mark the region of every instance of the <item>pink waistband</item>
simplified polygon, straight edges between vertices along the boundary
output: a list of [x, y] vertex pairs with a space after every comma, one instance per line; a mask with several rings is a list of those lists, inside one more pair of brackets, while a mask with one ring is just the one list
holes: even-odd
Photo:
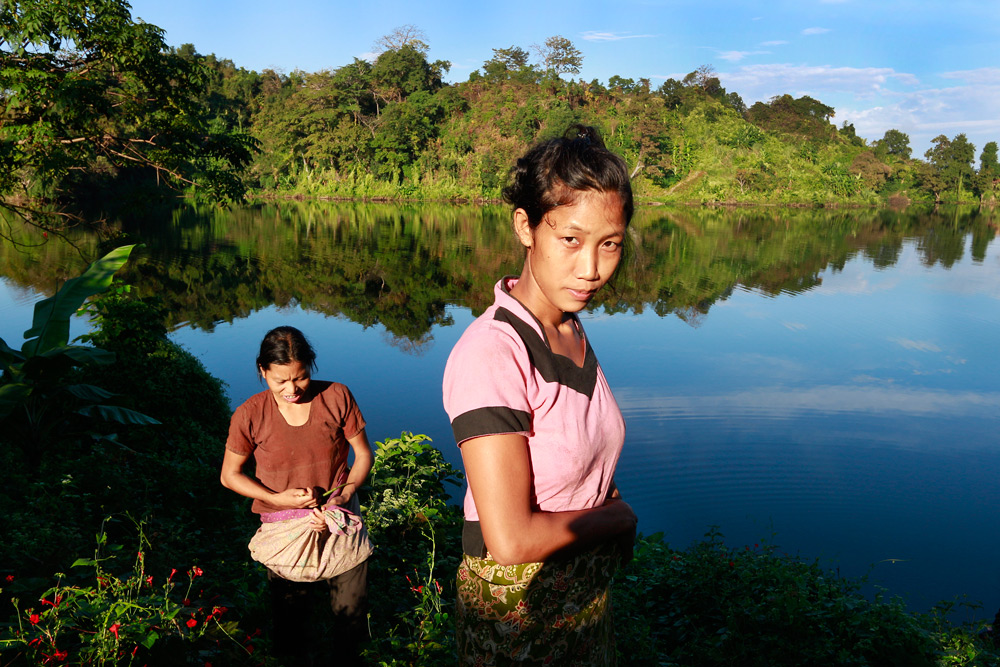
[[[308, 508], [306, 509], [292, 509], [260, 514], [261, 523], [270, 523], [301, 518], [312, 514], [313, 509]], [[317, 508], [324, 512], [328, 510], [339, 510], [348, 515], [353, 516], [357, 516], [348, 509], [334, 504], [330, 504]]]

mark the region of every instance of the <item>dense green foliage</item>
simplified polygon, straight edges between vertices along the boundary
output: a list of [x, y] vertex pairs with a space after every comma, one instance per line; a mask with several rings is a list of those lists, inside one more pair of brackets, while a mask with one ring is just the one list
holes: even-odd
[[[184, 187], [198, 185], [217, 198], [240, 199], [245, 189], [238, 172], [250, 159], [254, 144], [251, 137], [215, 122], [225, 118], [224, 108], [208, 106], [201, 92], [210, 90], [213, 83], [209, 66], [170, 52], [163, 41], [163, 31], [153, 25], [133, 22], [128, 4], [121, 0], [75, 0], [63, 2], [19, 0], [0, 6], [0, 195], [5, 208], [29, 217], [34, 211], [30, 202], [57, 202], [85, 197], [94, 185], [111, 180], [139, 178]], [[236, 90], [222, 90], [223, 97], [236, 97]]]
[[192, 44], [167, 48], [157, 27], [132, 21], [126, 0], [55, 2], [7, 2], [0, 14], [0, 97], [3, 101], [0, 196], [24, 196], [80, 194], [84, 182], [144, 179], [202, 186], [220, 197], [239, 197], [245, 184], [260, 195], [302, 195], [344, 198], [497, 199], [506, 169], [529, 142], [559, 134], [574, 122], [594, 124], [631, 166], [636, 194], [647, 200], [710, 203], [854, 204], [994, 200], [997, 187], [994, 153], [985, 146], [978, 171], [973, 166], [975, 147], [962, 135], [937, 137], [923, 160], [912, 157], [907, 135], [894, 128], [869, 143], [851, 124], [833, 125], [835, 110], [815, 98], [785, 94], [747, 107], [737, 92], [726, 92], [710, 65], [653, 89], [649, 80], [613, 75], [607, 82], [574, 80], [585, 55], [564, 37], [554, 36], [533, 47], [538, 60], [518, 45], [501, 48], [464, 82], [443, 83], [449, 62], [430, 59], [422, 31], [407, 25], [378, 40], [378, 56], [317, 72], [250, 72], [221, 57], [200, 55]]

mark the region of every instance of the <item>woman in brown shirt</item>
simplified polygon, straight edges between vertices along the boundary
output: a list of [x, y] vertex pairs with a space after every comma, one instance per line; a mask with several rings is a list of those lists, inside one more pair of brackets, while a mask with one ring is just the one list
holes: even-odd
[[[302, 333], [293, 327], [279, 327], [267, 333], [260, 346], [256, 369], [268, 388], [246, 400], [233, 414], [221, 472], [222, 485], [253, 500], [252, 510], [267, 521], [267, 514], [289, 510], [312, 510], [310, 528], [322, 534], [328, 530], [320, 505], [335, 505], [360, 513], [356, 492], [366, 479], [374, 458], [366, 435], [364, 419], [349, 389], [340, 383], [312, 380], [316, 354]], [[310, 588], [327, 587], [335, 618], [334, 639], [337, 654], [327, 657], [341, 665], [358, 659], [357, 646], [365, 627], [367, 566], [366, 560], [335, 577], [314, 583], [290, 582], [268, 569], [274, 619], [274, 652], [312, 664], [314, 644], [303, 630]], [[255, 479], [244, 473], [244, 467], [252, 455], [255, 463]], [[354, 465], [348, 468], [348, 448], [354, 451]]]

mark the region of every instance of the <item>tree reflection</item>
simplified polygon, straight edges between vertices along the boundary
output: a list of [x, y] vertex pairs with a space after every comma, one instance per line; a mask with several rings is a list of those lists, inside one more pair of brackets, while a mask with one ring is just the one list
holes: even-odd
[[[446, 307], [457, 304], [480, 314], [492, 301], [492, 286], [501, 275], [519, 272], [524, 253], [511, 232], [507, 210], [493, 206], [399, 205], [282, 201], [228, 210], [186, 204], [174, 210], [168, 219], [120, 220], [113, 231], [119, 238], [146, 244], [122, 276], [143, 295], [158, 295], [170, 311], [170, 326], [187, 324], [208, 330], [272, 305], [303, 308], [332, 316], [343, 316], [366, 327], [382, 326], [397, 346], [416, 354], [429, 342], [433, 327], [453, 324]], [[997, 218], [992, 211], [945, 209], [932, 211], [664, 208], [639, 208], [630, 231], [629, 259], [593, 306], [612, 312], [641, 312], [648, 307], [661, 316], [674, 315], [696, 327], [707, 317], [712, 305], [728, 298], [737, 286], [770, 294], [800, 294], [820, 285], [823, 272], [841, 269], [858, 254], [882, 269], [897, 263], [905, 240], [914, 239], [923, 264], [949, 268], [962, 259], [970, 236], [972, 259], [981, 262], [997, 232]], [[85, 255], [97, 256], [108, 241], [81, 231], [68, 244], [52, 241], [27, 251], [9, 243], [0, 246], [4, 276], [15, 283], [49, 294], [83, 267]]]

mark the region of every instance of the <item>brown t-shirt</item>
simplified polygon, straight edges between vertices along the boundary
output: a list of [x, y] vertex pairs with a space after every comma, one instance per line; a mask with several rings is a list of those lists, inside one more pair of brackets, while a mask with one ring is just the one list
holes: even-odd
[[[348, 440], [364, 430], [365, 422], [353, 396], [345, 385], [331, 382], [311, 381], [310, 390], [314, 393], [307, 422], [300, 426], [290, 426], [281, 414], [270, 391], [266, 390], [251, 397], [236, 409], [232, 417], [226, 448], [238, 454], [253, 455], [256, 463], [256, 478], [275, 493], [290, 488], [305, 488], [320, 487], [328, 491], [347, 470]], [[258, 513], [280, 511], [262, 500], [253, 500], [252, 511]]]

